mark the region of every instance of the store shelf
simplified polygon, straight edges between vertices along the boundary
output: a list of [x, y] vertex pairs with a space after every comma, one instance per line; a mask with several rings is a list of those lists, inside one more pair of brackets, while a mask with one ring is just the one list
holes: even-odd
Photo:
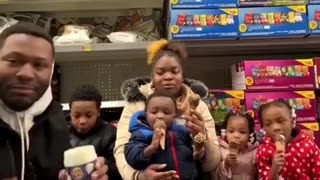
[[[101, 108], [119, 108], [124, 107], [125, 103], [125, 101], [103, 101], [101, 104]], [[63, 103], [62, 106], [64, 111], [66, 111], [70, 110], [69, 105], [68, 103]]]
[[163, 0], [0, 0], [0, 12], [8, 12], [29, 11], [27, 12], [34, 11], [63, 11], [96, 10], [120, 9], [146, 8], [162, 8], [163, 4]]
[[[314, 53], [318, 53], [320, 48], [320, 37], [309, 37], [307, 38], [281, 38], [277, 39], [235, 40], [200, 41], [187, 41], [183, 42], [187, 48], [190, 56], [192, 57], [215, 56], [232, 56], [239, 55], [243, 56], [248, 55], [274, 55], [279, 54]], [[119, 43], [97, 44], [82, 46], [57, 46], [56, 49], [57, 55], [56, 62], [84, 61], [93, 60], [97, 61], [100, 60], [106, 60], [133, 59], [146, 58], [146, 48], [151, 42], [140, 42], [138, 43]]]
[[319, 53], [320, 43], [320, 37], [308, 37], [306, 38], [292, 38], [258, 39], [234, 40], [208, 41], [192, 41], [184, 42], [188, 50], [190, 56], [223, 56], [246, 55], [261, 55], [280, 54], [287, 53], [285, 54], [306, 53]]
[[97, 60], [116, 59], [114, 60], [125, 59], [146, 58], [146, 48], [151, 42], [139, 42], [137, 43], [109, 43], [82, 45], [74, 45], [60, 46], [56, 46], [56, 62], [65, 62], [78, 61]]

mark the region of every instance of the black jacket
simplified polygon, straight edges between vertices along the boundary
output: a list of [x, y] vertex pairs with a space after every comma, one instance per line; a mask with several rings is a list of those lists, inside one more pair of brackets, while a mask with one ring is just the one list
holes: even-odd
[[165, 146], [164, 150], [160, 149], [150, 158], [143, 157], [144, 150], [150, 145], [152, 141], [153, 131], [148, 123], [146, 119], [146, 115], [144, 111], [139, 111], [133, 115], [130, 122], [129, 129], [130, 133], [132, 133], [129, 142], [125, 146], [125, 157], [129, 165], [135, 169], [139, 170], [143, 170], [152, 164], [168, 164], [163, 171], [176, 170], [181, 180], [192, 180], [197, 179], [198, 175], [198, 166], [197, 161], [193, 160], [192, 140], [190, 136], [190, 133], [185, 126], [178, 125], [174, 122], [171, 128], [166, 135]]
[[[29, 150], [26, 154], [25, 176], [25, 180], [57, 180], [59, 172], [63, 167], [63, 155], [64, 151], [70, 148], [70, 143], [68, 137], [69, 137], [66, 120], [60, 104], [56, 102], [51, 102], [51, 103], [42, 114], [34, 118], [34, 124], [29, 132], [30, 146]], [[21, 140], [20, 135], [0, 119], [0, 179], [18, 176], [20, 179], [21, 173], [21, 165], [22, 161], [21, 152]]]
[[112, 125], [101, 120], [99, 120], [96, 127], [89, 132], [89, 133], [85, 135], [81, 135], [77, 133], [73, 126], [70, 126], [71, 138], [71, 143], [72, 147], [76, 147], [84, 145], [93, 145], [95, 148], [97, 155], [105, 158], [106, 159], [106, 163], [108, 167], [108, 173], [109, 179], [114, 180], [122, 180], [117, 168], [116, 165], [113, 153], [114, 145], [116, 138], [116, 128]]

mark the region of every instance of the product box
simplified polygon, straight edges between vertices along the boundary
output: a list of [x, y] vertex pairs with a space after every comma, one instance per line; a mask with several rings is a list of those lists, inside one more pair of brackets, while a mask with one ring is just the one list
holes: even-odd
[[230, 110], [240, 111], [241, 112], [245, 112], [244, 101], [244, 91], [226, 90], [210, 90], [209, 92], [209, 96], [205, 99], [204, 100], [208, 106], [211, 114], [216, 124], [220, 124], [224, 122], [225, 117]]
[[254, 117], [256, 123], [260, 123], [260, 121], [258, 117], [258, 111], [261, 105], [265, 103], [280, 99], [286, 100], [296, 111], [295, 110], [297, 117], [297, 122], [316, 122], [317, 120], [317, 112], [316, 101], [314, 91], [288, 91], [286, 92], [254, 92], [246, 93], [245, 96], [245, 101], [246, 111]]
[[317, 90], [318, 89], [320, 88], [320, 58], [316, 58], [314, 59], [315, 69], [315, 81], [317, 82], [315, 82]]
[[308, 35], [308, 21], [305, 6], [284, 6], [280, 7], [242, 8], [239, 9], [239, 24], [240, 38], [265, 37], [269, 37], [294, 36], [299, 37]]
[[313, 90], [315, 87], [315, 76], [313, 59], [298, 59], [296, 60], [266, 60], [244, 61], [232, 66], [231, 70], [232, 72], [232, 88], [236, 89], [252, 91], [264, 91], [297, 90]]
[[319, 123], [317, 122], [313, 122], [315, 123], [298, 123], [297, 122], [296, 127], [299, 129], [305, 132], [310, 136], [314, 138], [315, 141], [319, 148], [320, 146], [320, 140]]
[[320, 4], [320, 0], [309, 0], [308, 4], [311, 5], [315, 5]]
[[[320, 5], [309, 5], [308, 8], [308, 13], [309, 29], [310, 35], [320, 35]], [[320, 3], [320, 0], [319, 1]]]
[[237, 39], [239, 35], [238, 30], [238, 10], [234, 8], [235, 9], [187, 9], [183, 10], [175, 9], [171, 10], [170, 19], [170, 24], [169, 33], [171, 39], [183, 40], [204, 39]]
[[195, 9], [202, 8], [229, 8], [238, 7], [238, 0], [171, 0], [170, 2], [173, 9], [177, 8], [184, 9], [197, 8]]
[[292, 6], [301, 5], [305, 5], [307, 4], [307, 0], [240, 0], [239, 2], [240, 6], [247, 7], [253, 7], [270, 6]]

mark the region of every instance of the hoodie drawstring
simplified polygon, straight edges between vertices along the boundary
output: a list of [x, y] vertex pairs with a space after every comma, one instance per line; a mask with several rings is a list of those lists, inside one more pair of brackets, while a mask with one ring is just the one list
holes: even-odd
[[[21, 154], [22, 158], [21, 175], [21, 180], [24, 180], [25, 172], [25, 162], [26, 162], [25, 158], [26, 148], [25, 150], [25, 146], [26, 144], [28, 150], [29, 145], [29, 136], [27, 131], [26, 133], [24, 126], [23, 126], [21, 121], [23, 121], [24, 124], [24, 120], [23, 116], [21, 119], [18, 115], [18, 121], [20, 130], [21, 144]], [[24, 136], [26, 136], [26, 143], [24, 137]]]

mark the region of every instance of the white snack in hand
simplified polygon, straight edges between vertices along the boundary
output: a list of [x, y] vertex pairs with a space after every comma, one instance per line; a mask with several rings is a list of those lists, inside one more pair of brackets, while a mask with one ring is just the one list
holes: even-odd
[[82, 146], [70, 149], [64, 152], [64, 166], [67, 167], [73, 167], [78, 166], [89, 163], [97, 159], [97, 154], [96, 154], [94, 146], [90, 145], [85, 145], [87, 146]]

